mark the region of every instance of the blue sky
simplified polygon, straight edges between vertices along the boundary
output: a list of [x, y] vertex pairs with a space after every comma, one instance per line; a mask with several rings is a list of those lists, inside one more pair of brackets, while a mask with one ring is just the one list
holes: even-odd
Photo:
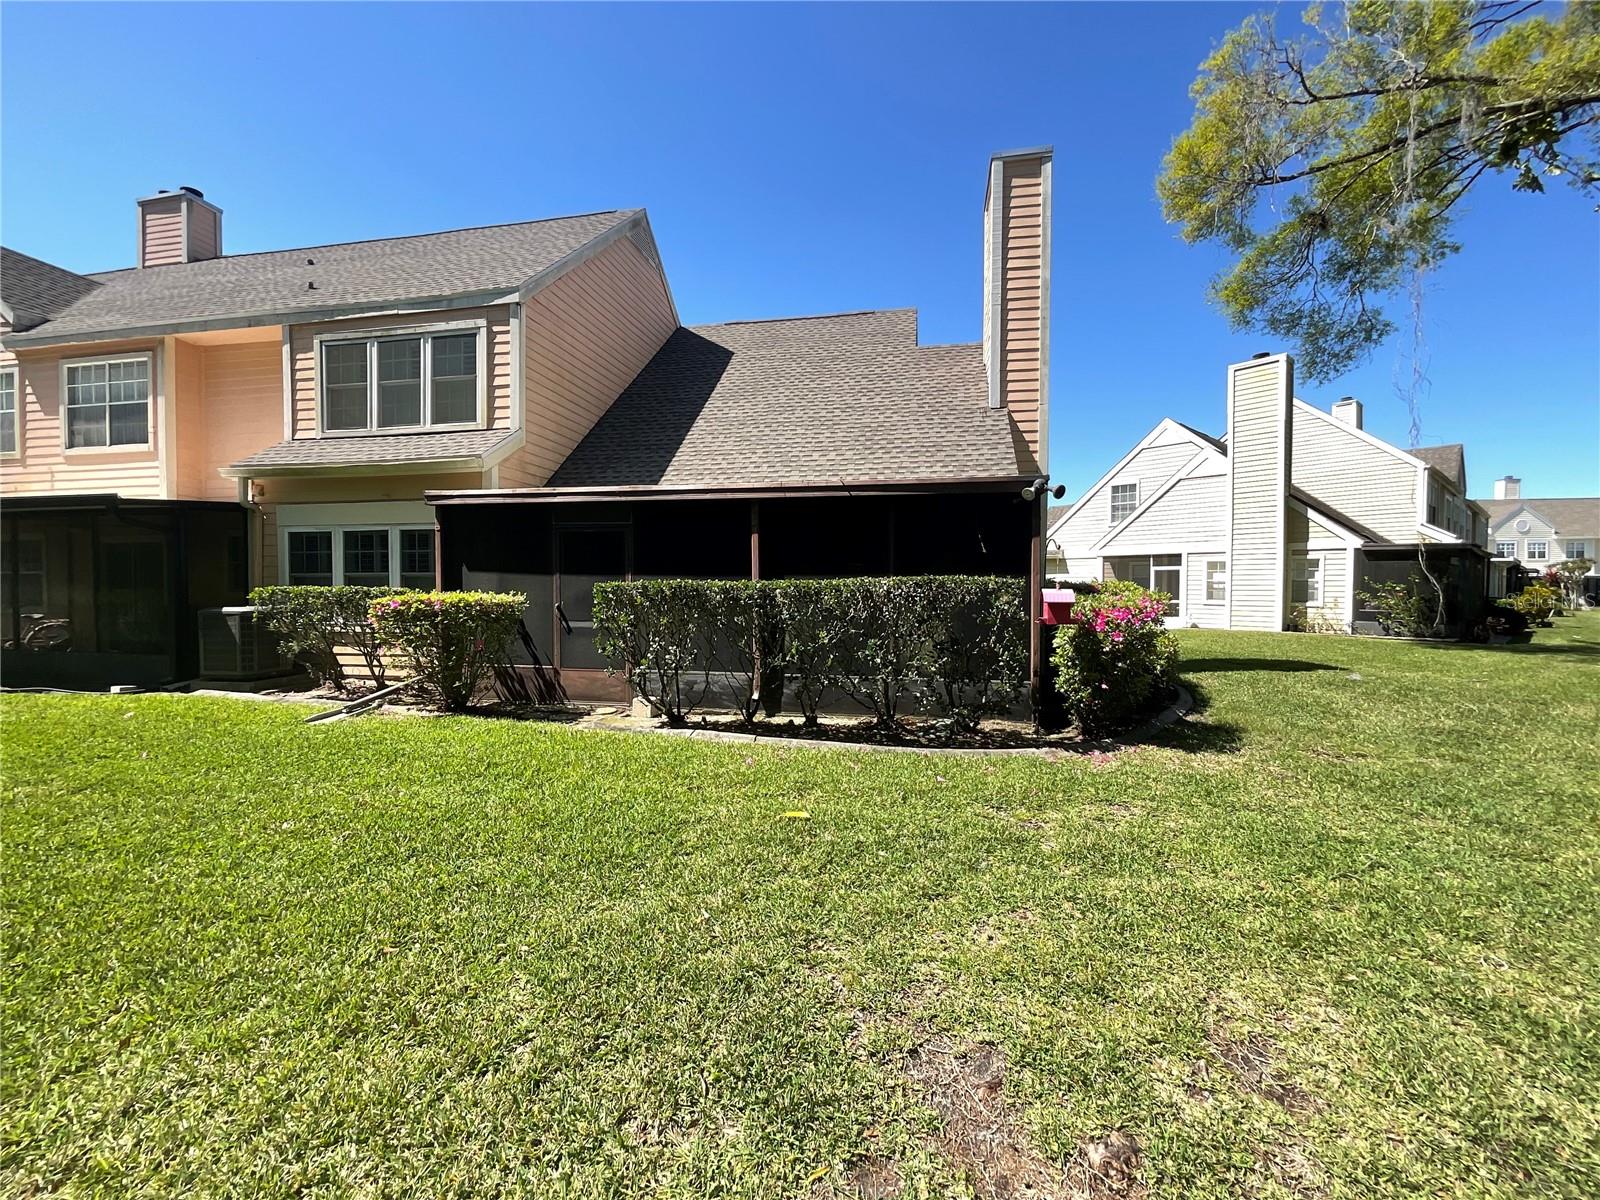
[[[981, 206], [987, 155], [997, 149], [1053, 142], [1055, 149], [1052, 470], [1076, 495], [1165, 414], [1220, 433], [1225, 364], [1276, 345], [1260, 335], [1234, 335], [1205, 301], [1205, 284], [1222, 261], [1209, 249], [1186, 247], [1161, 220], [1152, 185], [1163, 152], [1188, 122], [1194, 67], [1248, 8], [1210, 4], [1013, 6], [51, 5], [6, 3], [1, 18], [0, 231], [9, 245], [80, 271], [129, 265], [134, 247], [134, 198], [164, 187], [196, 185], [223, 208], [227, 250], [261, 250], [646, 205], [686, 323], [880, 307], [917, 306], [924, 343], [976, 340], [980, 334]], [[1430, 387], [1422, 402], [1423, 443], [1465, 441], [1475, 496], [1498, 474], [1518, 473], [1532, 496], [1600, 493], [1600, 224], [1591, 201], [1564, 190], [1529, 198], [1489, 179], [1458, 228], [1466, 249], [1432, 278], [1425, 305]], [[1393, 385], [1399, 350], [1385, 346], [1365, 368], [1301, 396], [1322, 406], [1349, 392], [1366, 401], [1368, 428], [1404, 446], [1409, 416]]]

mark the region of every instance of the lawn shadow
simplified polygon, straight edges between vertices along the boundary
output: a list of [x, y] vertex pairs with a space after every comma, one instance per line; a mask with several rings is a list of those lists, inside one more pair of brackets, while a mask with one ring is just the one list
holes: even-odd
[[1346, 668], [1331, 664], [1292, 659], [1268, 659], [1227, 657], [1183, 658], [1181, 665], [1183, 672], [1232, 672], [1255, 671], [1290, 673], [1345, 670]]
[[[1193, 699], [1193, 706], [1189, 713], [1152, 735], [1149, 740], [1151, 744], [1190, 753], [1237, 753], [1242, 747], [1244, 739], [1242, 729], [1233, 723], [1211, 721], [1204, 715], [1211, 706], [1210, 696], [1206, 689], [1186, 674], [1179, 679]], [[1186, 671], [1192, 667], [1192, 662], [1185, 662], [1182, 668]]]

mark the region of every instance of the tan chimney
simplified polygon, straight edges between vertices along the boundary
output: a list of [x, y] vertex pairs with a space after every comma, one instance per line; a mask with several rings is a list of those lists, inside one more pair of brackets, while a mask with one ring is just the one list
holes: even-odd
[[1292, 477], [1291, 402], [1294, 392], [1293, 360], [1287, 355], [1262, 354], [1228, 368], [1227, 409], [1228, 437], [1228, 481], [1231, 517], [1229, 557], [1229, 623], [1231, 628], [1282, 631], [1285, 622], [1288, 585], [1286, 550], [1288, 491]]
[[1360, 401], [1353, 397], [1347, 396], [1332, 404], [1331, 413], [1334, 417], [1358, 430], [1363, 429], [1363, 407]]
[[1041, 469], [1046, 469], [1049, 345], [1051, 186], [1052, 146], [997, 153], [991, 159], [985, 205], [984, 246], [984, 320], [983, 343], [990, 409], [1007, 409]]
[[205, 200], [201, 192], [191, 187], [184, 187], [175, 192], [162, 191], [137, 201], [139, 213], [139, 267], [147, 267], [192, 262], [215, 258], [221, 256], [221, 210]]
[[1520, 491], [1521, 479], [1516, 477], [1508, 475], [1495, 481], [1494, 488], [1494, 496], [1495, 500], [1520, 499]]

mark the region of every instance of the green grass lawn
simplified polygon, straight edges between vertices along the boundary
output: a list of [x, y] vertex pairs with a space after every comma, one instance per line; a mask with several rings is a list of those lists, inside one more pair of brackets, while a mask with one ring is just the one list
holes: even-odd
[[1195, 1196], [1600, 1195], [1600, 613], [1563, 618], [1525, 647], [1439, 647], [1308, 635], [1180, 633], [1188, 675], [1207, 706], [1152, 747], [1056, 761], [739, 747], [476, 719], [367, 718], [307, 728], [300, 707], [180, 696], [3, 698], [4, 952], [0, 1193], [793, 1196], [1018, 1194]]

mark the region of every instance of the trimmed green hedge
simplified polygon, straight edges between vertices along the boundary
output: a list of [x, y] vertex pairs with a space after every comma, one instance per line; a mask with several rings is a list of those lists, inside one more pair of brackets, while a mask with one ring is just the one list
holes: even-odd
[[775, 714], [787, 697], [811, 725], [827, 691], [835, 689], [855, 699], [881, 723], [893, 722], [910, 695], [924, 694], [940, 712], [962, 723], [1007, 706], [1025, 686], [1028, 639], [1024, 581], [1018, 579], [961, 575], [778, 581], [650, 580], [597, 584], [594, 613], [597, 647], [640, 695], [677, 724], [711, 695], [714, 674], [735, 687], [734, 705], [751, 721], [760, 708]]
[[285, 652], [304, 666], [315, 682], [343, 691], [349, 686], [335, 648], [348, 645], [360, 654], [373, 680], [381, 687], [385, 681], [380, 645], [368, 616], [372, 600], [397, 594], [399, 589], [385, 587], [276, 585], [259, 587], [249, 592], [249, 602], [257, 608], [260, 621], [278, 637]]
[[507, 646], [517, 632], [528, 598], [521, 593], [453, 592], [406, 592], [375, 599], [370, 603], [370, 620], [383, 646], [405, 658], [419, 689], [427, 699], [448, 711], [468, 708], [496, 665], [504, 661]]

